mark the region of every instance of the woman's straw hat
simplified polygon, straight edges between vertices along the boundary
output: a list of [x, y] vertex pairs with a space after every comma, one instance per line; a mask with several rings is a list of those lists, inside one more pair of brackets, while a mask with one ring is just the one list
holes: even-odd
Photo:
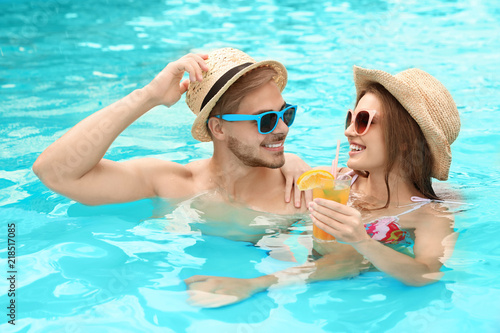
[[287, 81], [287, 72], [285, 67], [277, 61], [269, 60], [258, 62], [243, 52], [233, 48], [218, 49], [208, 54], [208, 59], [205, 61], [210, 70], [203, 72], [203, 81], [190, 82], [186, 97], [186, 103], [195, 115], [197, 116], [192, 127], [192, 136], [199, 141], [207, 142], [211, 140], [206, 123], [209, 115], [216, 103], [232, 84], [242, 76], [252, 70], [259, 67], [268, 66], [274, 69], [278, 73], [274, 80], [281, 92], [285, 88]]
[[457, 138], [460, 128], [460, 120], [457, 108], [450, 93], [436, 78], [421, 70], [413, 68], [394, 75], [378, 70], [372, 70], [354, 66], [354, 80], [358, 96], [366, 87], [369, 83], [374, 82], [381, 84], [397, 99], [419, 125], [427, 141], [434, 159], [434, 164], [432, 170], [432, 177], [442, 180], [447, 180], [451, 161], [451, 151], [450, 146]]

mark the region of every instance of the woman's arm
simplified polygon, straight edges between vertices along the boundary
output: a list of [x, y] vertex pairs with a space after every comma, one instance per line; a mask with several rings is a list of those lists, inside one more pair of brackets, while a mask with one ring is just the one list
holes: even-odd
[[[415, 243], [415, 258], [396, 251], [372, 239], [355, 244], [352, 246], [378, 269], [392, 276], [405, 284], [412, 286], [422, 286], [436, 282], [441, 278], [443, 274], [440, 270], [441, 266], [445, 262], [448, 250], [453, 248], [456, 240], [456, 233], [450, 233], [438, 239], [426, 241], [428, 247], [425, 248], [418, 240]], [[418, 252], [417, 247], [420, 249]]]
[[442, 276], [440, 269], [445, 260], [451, 255], [457, 236], [452, 227], [453, 217], [429, 213], [424, 215], [415, 231], [414, 258], [394, 250], [369, 237], [361, 220], [361, 214], [354, 208], [342, 205], [332, 201], [321, 199], [315, 199], [310, 206], [312, 221], [320, 228], [336, 237], [340, 241], [351, 245], [378, 269], [394, 277], [407, 285], [420, 286], [435, 282]]

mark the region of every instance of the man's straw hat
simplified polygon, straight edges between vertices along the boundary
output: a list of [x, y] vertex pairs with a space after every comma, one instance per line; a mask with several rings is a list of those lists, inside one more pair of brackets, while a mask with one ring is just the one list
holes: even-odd
[[434, 159], [434, 164], [432, 168], [432, 177], [442, 180], [447, 180], [452, 157], [450, 146], [457, 138], [460, 128], [460, 120], [457, 108], [450, 93], [436, 78], [421, 70], [413, 68], [394, 75], [378, 70], [370, 70], [354, 66], [354, 80], [358, 96], [366, 87], [369, 83], [374, 82], [381, 84], [397, 99], [419, 125], [427, 141]]
[[197, 116], [192, 127], [192, 136], [199, 141], [207, 142], [211, 140], [206, 124], [209, 114], [219, 99], [233, 83], [246, 73], [258, 67], [268, 66], [272, 68], [277, 72], [277, 76], [273, 78], [281, 92], [287, 84], [287, 72], [284, 66], [277, 61], [269, 60], [258, 62], [243, 52], [233, 48], [222, 48], [209, 53], [206, 62], [209, 69], [207, 72], [203, 72], [203, 81], [190, 82], [186, 97], [186, 103], [195, 115]]

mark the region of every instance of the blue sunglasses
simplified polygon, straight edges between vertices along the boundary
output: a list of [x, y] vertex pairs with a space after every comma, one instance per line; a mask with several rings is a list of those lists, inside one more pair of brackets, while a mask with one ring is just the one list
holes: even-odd
[[258, 125], [258, 130], [260, 134], [268, 134], [274, 131], [277, 126], [280, 118], [289, 128], [293, 123], [297, 109], [297, 105], [286, 104], [284, 109], [280, 111], [271, 111], [256, 115], [236, 114], [229, 114], [219, 115], [213, 116], [223, 120], [232, 122], [237, 121], [249, 121], [256, 120]]

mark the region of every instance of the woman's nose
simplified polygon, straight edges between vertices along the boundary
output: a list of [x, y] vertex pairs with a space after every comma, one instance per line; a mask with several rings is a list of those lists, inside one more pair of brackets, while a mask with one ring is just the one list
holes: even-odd
[[350, 137], [358, 135], [357, 134], [354, 128], [354, 124], [352, 121], [346, 129], [345, 129], [344, 133], [346, 137]]

